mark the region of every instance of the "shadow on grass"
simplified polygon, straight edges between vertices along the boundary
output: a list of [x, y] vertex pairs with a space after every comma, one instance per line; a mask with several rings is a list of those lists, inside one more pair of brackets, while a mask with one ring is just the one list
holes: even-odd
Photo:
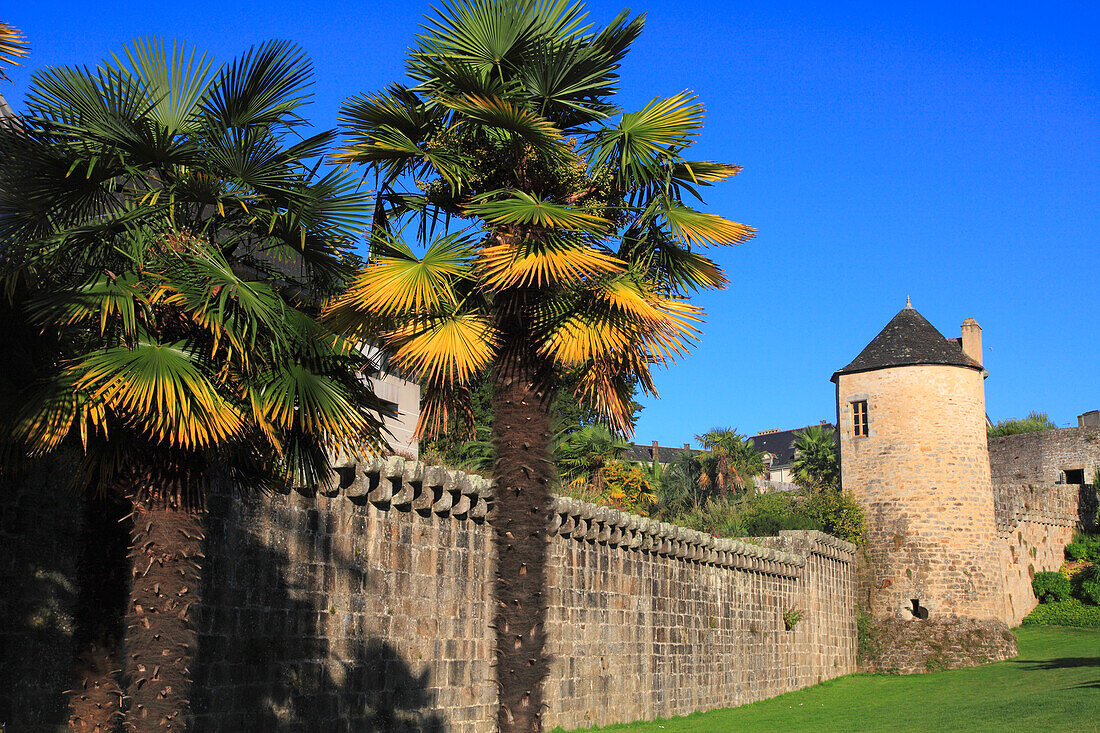
[[1012, 660], [1013, 664], [1024, 666], [1029, 670], [1047, 670], [1071, 668], [1096, 667], [1100, 667], [1100, 657], [1066, 657], [1044, 660]]

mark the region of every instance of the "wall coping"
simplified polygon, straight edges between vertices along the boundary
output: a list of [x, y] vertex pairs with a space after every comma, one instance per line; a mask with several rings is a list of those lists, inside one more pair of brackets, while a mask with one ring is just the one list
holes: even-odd
[[[554, 496], [549, 531], [552, 536], [592, 541], [690, 561], [793, 577], [799, 576], [811, 553], [853, 562], [856, 547], [849, 543], [818, 531], [782, 531], [779, 538], [753, 538], [762, 540], [779, 539], [783, 547], [737, 539], [721, 538], [673, 524], [567, 497]], [[476, 521], [485, 519], [492, 508], [495, 483], [491, 479], [396, 456], [376, 457], [366, 463], [337, 470], [343, 480], [320, 490], [330, 497], [341, 493], [351, 499], [392, 506], [399, 509], [467, 517]]]

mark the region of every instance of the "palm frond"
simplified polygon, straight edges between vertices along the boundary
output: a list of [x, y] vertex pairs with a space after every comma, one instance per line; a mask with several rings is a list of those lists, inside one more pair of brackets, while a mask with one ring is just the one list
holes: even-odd
[[[91, 401], [102, 401], [106, 408], [140, 429], [152, 441], [188, 449], [200, 448], [228, 440], [242, 429], [243, 421], [237, 409], [221, 395], [183, 342], [168, 344], [140, 341], [133, 348], [119, 347], [109, 348], [89, 355], [71, 367], [76, 390], [89, 393]], [[98, 428], [102, 421], [94, 420]]]
[[150, 108], [149, 117], [171, 134], [192, 131], [198, 123], [197, 115], [208, 91], [209, 74], [212, 61], [205, 53], [196, 59], [196, 52], [179, 43], [173, 43], [171, 62], [167, 59], [162, 39], [137, 40], [124, 52], [128, 66], [116, 56], [112, 55], [119, 73], [125, 77], [132, 78], [144, 93]]
[[27, 56], [29, 52], [29, 46], [25, 35], [14, 26], [5, 22], [0, 22], [0, 79], [11, 82], [2, 65], [20, 65], [16, 59]]
[[499, 290], [512, 287], [563, 285], [576, 283], [586, 279], [616, 274], [624, 269], [625, 264], [617, 258], [578, 239], [545, 233], [524, 238], [499, 237], [497, 244], [481, 248], [476, 265], [482, 281], [489, 290]]
[[401, 313], [434, 312], [443, 304], [455, 305], [456, 301], [455, 280], [470, 277], [468, 270], [473, 253], [470, 243], [462, 234], [456, 233], [437, 239], [419, 259], [401, 239], [380, 233], [376, 238], [376, 244], [383, 245], [386, 254], [373, 257], [351, 283], [347, 291], [326, 307], [326, 318], [331, 323], [345, 326], [354, 321], [356, 313], [386, 316]]
[[525, 225], [581, 232], [597, 235], [606, 232], [610, 224], [606, 219], [563, 205], [540, 199], [523, 191], [516, 190], [510, 192], [506, 198], [497, 198], [502, 192], [494, 191], [483, 194], [473, 203], [466, 207], [469, 212], [495, 225]]
[[488, 366], [495, 354], [499, 337], [489, 318], [481, 313], [455, 313], [418, 319], [398, 330], [387, 334], [387, 341], [397, 346], [393, 358], [401, 368], [415, 375], [417, 379], [427, 384], [443, 384], [466, 383]]
[[756, 230], [752, 227], [728, 220], [718, 215], [700, 212], [673, 201], [665, 201], [659, 210], [659, 215], [676, 239], [686, 245], [696, 245], [700, 246], [741, 244], [755, 236]]

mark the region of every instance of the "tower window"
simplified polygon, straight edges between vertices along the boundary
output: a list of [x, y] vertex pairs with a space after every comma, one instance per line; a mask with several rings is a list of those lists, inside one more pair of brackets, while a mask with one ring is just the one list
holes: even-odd
[[852, 403], [853, 411], [853, 433], [855, 437], [866, 437], [869, 435], [868, 422], [868, 404], [865, 400]]

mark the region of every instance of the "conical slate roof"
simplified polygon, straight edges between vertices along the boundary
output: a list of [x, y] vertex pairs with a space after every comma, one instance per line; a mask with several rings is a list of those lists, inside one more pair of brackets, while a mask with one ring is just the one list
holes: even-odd
[[929, 364], [957, 366], [982, 370], [982, 366], [964, 354], [958, 342], [947, 339], [908, 303], [882, 330], [852, 362], [834, 374], [831, 381], [836, 381], [838, 375], [900, 366]]

